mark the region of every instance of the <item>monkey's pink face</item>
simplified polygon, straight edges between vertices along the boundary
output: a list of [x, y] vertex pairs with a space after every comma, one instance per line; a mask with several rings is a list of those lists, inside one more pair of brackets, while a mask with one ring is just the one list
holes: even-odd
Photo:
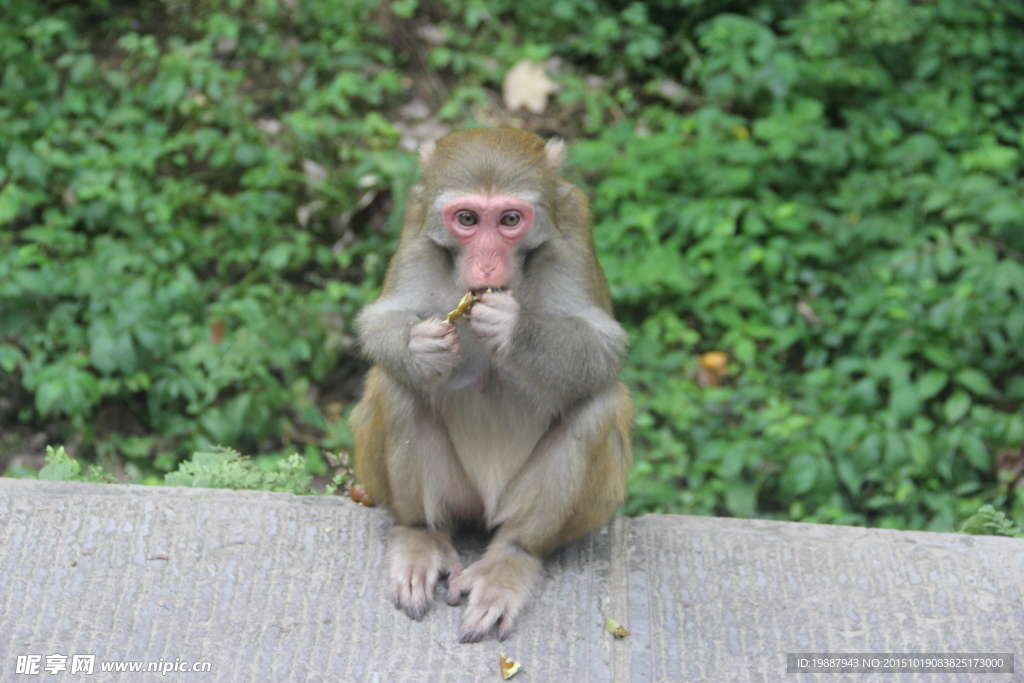
[[472, 289], [506, 287], [515, 273], [514, 257], [515, 247], [532, 229], [534, 218], [534, 209], [532, 204], [518, 197], [481, 194], [467, 194], [448, 201], [444, 206], [442, 214], [446, 227], [459, 241], [463, 249], [462, 274], [468, 287]]

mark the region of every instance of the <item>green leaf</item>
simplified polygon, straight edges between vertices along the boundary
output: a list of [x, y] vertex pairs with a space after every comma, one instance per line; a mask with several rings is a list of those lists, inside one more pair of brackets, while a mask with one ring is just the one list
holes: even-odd
[[48, 464], [41, 469], [38, 476], [40, 480], [57, 481], [74, 481], [79, 475], [81, 467], [78, 462], [67, 455], [62, 445], [57, 450], [47, 445], [47, 453], [46, 460]]
[[744, 338], [735, 342], [733, 346], [733, 353], [736, 359], [745, 364], [750, 365], [754, 363], [756, 355], [756, 346], [752, 339]]
[[54, 412], [54, 408], [62, 399], [67, 388], [67, 384], [62, 380], [56, 379], [41, 383], [36, 389], [35, 394], [35, 403], [37, 411], [43, 416], [47, 416]]
[[837, 477], [843, 485], [847, 487], [852, 495], [856, 496], [860, 493], [863, 483], [863, 479], [860, 471], [852, 459], [840, 456], [835, 461]]
[[955, 368], [960, 364], [957, 359], [948, 349], [938, 346], [928, 346], [921, 350], [925, 357], [937, 366], [950, 370]]
[[895, 385], [892, 389], [890, 395], [890, 406], [894, 412], [901, 416], [907, 417], [915, 414], [920, 410], [921, 404], [915, 386], [907, 382]]
[[970, 390], [975, 394], [988, 397], [996, 394], [995, 390], [988, 377], [976, 370], [967, 368], [957, 372], [954, 377], [955, 381], [962, 386]]
[[908, 460], [908, 449], [905, 441], [900, 433], [889, 432], [885, 434], [885, 460], [887, 465], [895, 468], [903, 465]]
[[915, 385], [917, 396], [921, 401], [925, 401], [933, 397], [941, 391], [948, 384], [949, 376], [947, 372], [940, 370], [929, 370], [916, 380]]
[[803, 495], [812, 489], [818, 477], [819, 467], [818, 459], [809, 454], [800, 454], [791, 458], [787, 464], [782, 476], [781, 483], [783, 491], [789, 495]]
[[759, 487], [754, 483], [735, 480], [727, 483], [724, 495], [724, 502], [726, 507], [733, 516], [744, 518], [754, 517], [756, 513], [756, 506]]
[[957, 391], [946, 401], [944, 409], [944, 415], [947, 422], [951, 424], [956, 423], [966, 415], [971, 405], [971, 398], [965, 391]]
[[264, 155], [264, 149], [262, 145], [251, 143], [244, 143], [237, 146], [234, 151], [234, 157], [237, 162], [243, 166], [253, 166], [261, 161]]
[[12, 374], [18, 366], [25, 360], [25, 355], [18, 347], [7, 344], [0, 344], [0, 369]]
[[117, 351], [114, 339], [105, 329], [96, 327], [97, 333], [92, 335], [90, 341], [90, 358], [93, 366], [103, 374], [112, 374], [118, 367]]
[[746, 452], [749, 447], [747, 444], [740, 442], [726, 449], [721, 459], [721, 464], [718, 470], [718, 474], [724, 479], [729, 480], [733, 479], [738, 476], [744, 467]]
[[924, 472], [926, 471], [931, 461], [931, 446], [928, 440], [921, 435], [913, 432], [904, 432], [903, 437], [907, 443], [910, 459], [918, 470]]
[[992, 456], [982, 440], [975, 434], [968, 434], [961, 440], [960, 447], [970, 464], [977, 469], [987, 473], [992, 471]]
[[947, 243], [942, 245], [936, 250], [935, 257], [935, 263], [937, 268], [938, 274], [944, 277], [951, 275], [956, 267], [958, 258], [956, 249], [951, 245]]
[[985, 535], [998, 535], [1016, 538], [1024, 538], [1024, 531], [1010, 520], [1004, 512], [998, 511], [991, 505], [983, 505], [974, 515], [964, 522], [963, 531], [968, 534]]

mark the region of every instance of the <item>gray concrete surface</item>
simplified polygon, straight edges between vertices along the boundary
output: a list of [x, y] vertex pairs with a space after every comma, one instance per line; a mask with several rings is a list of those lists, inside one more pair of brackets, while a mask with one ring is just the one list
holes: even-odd
[[[460, 610], [438, 602], [421, 623], [411, 621], [389, 604], [384, 573], [387, 514], [348, 501], [252, 492], [0, 480], [0, 678], [5, 681], [498, 681], [499, 650], [523, 663], [514, 681], [858, 681], [1024, 681], [1024, 540], [679, 516], [622, 519], [548, 560], [545, 583], [507, 641], [459, 645], [456, 635]], [[787, 652], [883, 653], [1015, 653], [1016, 674], [787, 674]], [[210, 673], [101, 673], [102, 661], [211, 662]], [[45, 672], [47, 656], [96, 655], [93, 675]], [[616, 641], [603, 630], [606, 615], [620, 621], [633, 635]], [[18, 657], [42, 655], [39, 674], [17, 674]]]

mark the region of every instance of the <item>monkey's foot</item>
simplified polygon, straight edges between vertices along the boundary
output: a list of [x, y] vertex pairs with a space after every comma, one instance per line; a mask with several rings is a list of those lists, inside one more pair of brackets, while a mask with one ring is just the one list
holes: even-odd
[[447, 533], [429, 531], [425, 529], [399, 526], [395, 528], [389, 555], [390, 575], [392, 586], [392, 596], [395, 606], [404, 610], [409, 617], [418, 620], [425, 614], [433, 598], [434, 590], [441, 576], [447, 574], [450, 582], [457, 580], [462, 573], [462, 567], [457, 553]]
[[469, 592], [468, 604], [463, 614], [460, 631], [460, 643], [478, 642], [497, 624], [497, 639], [504, 640], [511, 630], [513, 622], [524, 606], [541, 571], [542, 561], [516, 546], [510, 546], [497, 552], [492, 548], [483, 558], [469, 567], [461, 576], [449, 581], [448, 604], [457, 604], [461, 595]]

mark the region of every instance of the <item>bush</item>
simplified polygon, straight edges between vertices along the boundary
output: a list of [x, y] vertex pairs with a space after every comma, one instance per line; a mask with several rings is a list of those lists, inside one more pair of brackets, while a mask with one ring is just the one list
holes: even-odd
[[[21, 421], [66, 420], [92, 450], [135, 458], [145, 469], [154, 454], [158, 470], [169, 471], [183, 454], [219, 443], [266, 450], [294, 440], [304, 427], [329, 432], [324, 445], [345, 440], [323, 417], [310, 386], [332, 372], [351, 344], [349, 320], [374, 292], [387, 242], [378, 225], [365, 225], [353, 208], [365, 196], [382, 193], [413, 170], [413, 161], [395, 153], [396, 135], [372, 110], [396, 92], [398, 77], [387, 52], [372, 43], [371, 3], [304, 2], [292, 12], [266, 4], [242, 10], [234, 3], [144, 3], [136, 15], [112, 10], [103, 2], [49, 7], [17, 1], [1, 25], [5, 68], [0, 88], [4, 120], [0, 140], [5, 162], [0, 183], [0, 372], [15, 374], [34, 400], [19, 411]], [[95, 418], [115, 406], [128, 429], [106, 430]], [[115, 30], [116, 40], [100, 40], [107, 30]]]
[[[948, 530], [985, 499], [1012, 504], [1020, 517], [1024, 498], [996, 480], [994, 453], [1024, 441], [1024, 263], [1024, 205], [1020, 191], [1024, 45], [1013, 38], [1024, 12], [989, 3], [873, 3], [811, 3], [775, 26], [754, 17], [720, 14], [695, 29], [704, 55], [694, 77], [706, 96], [700, 108], [687, 115], [651, 107], [640, 116], [648, 135], [636, 135], [636, 123], [625, 123], [577, 147], [577, 161], [592, 184], [599, 245], [616, 301], [635, 333], [629, 376], [638, 396], [638, 447], [644, 456], [633, 474], [629, 511], [676, 510]], [[733, 378], [726, 386], [702, 388], [693, 383], [698, 352], [723, 349], [733, 357]]]

